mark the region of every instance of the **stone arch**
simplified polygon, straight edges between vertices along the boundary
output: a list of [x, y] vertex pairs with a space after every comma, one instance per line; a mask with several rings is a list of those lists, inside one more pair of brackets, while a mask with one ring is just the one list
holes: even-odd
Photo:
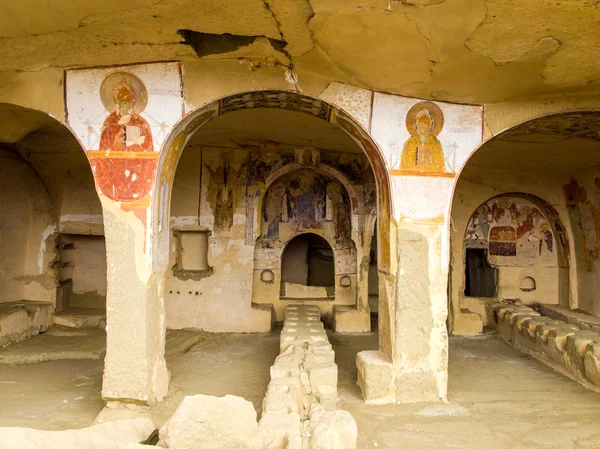
[[163, 224], [168, 221], [170, 205], [170, 194], [178, 162], [187, 142], [196, 131], [209, 121], [219, 116], [241, 109], [266, 108], [295, 111], [310, 114], [336, 126], [349, 135], [365, 154], [373, 170], [376, 182], [379, 235], [383, 236], [378, 242], [379, 270], [389, 275], [391, 262], [390, 233], [390, 221], [393, 214], [393, 204], [391, 200], [391, 184], [382, 151], [375, 142], [356, 120], [340, 109], [320, 99], [292, 92], [269, 90], [242, 93], [221, 98], [199, 108], [185, 116], [174, 128], [162, 147], [155, 180], [156, 191], [153, 197], [153, 217], [154, 227], [163, 231], [155, 233], [155, 246], [159, 252], [157, 262], [164, 268], [167, 263], [166, 257], [169, 233], [165, 233]]
[[[568, 304], [568, 296], [561, 299], [560, 294], [568, 293], [568, 289], [560, 288], [560, 282], [568, 285], [569, 245], [564, 226], [555, 208], [537, 196], [518, 192], [511, 192], [497, 195], [484, 201], [473, 211], [465, 229], [463, 240], [463, 284], [461, 288], [465, 296], [474, 297], [482, 296], [468, 289], [469, 265], [468, 251], [484, 253], [488, 263], [497, 270], [504, 271], [498, 275], [498, 287], [492, 296], [518, 294], [519, 281], [529, 276], [542, 281], [542, 287], [551, 286], [553, 281], [559, 282], [556, 291], [528, 293], [521, 299], [527, 302], [539, 302], [550, 301], [553, 293], [558, 304]], [[499, 232], [494, 229], [510, 229], [508, 241], [498, 239]], [[507, 288], [508, 281], [513, 284]], [[502, 209], [507, 203], [508, 209]]]
[[[325, 320], [333, 324], [336, 307], [357, 307], [359, 282], [359, 257], [362, 247], [356, 241], [361, 235], [351, 223], [359, 218], [359, 214], [352, 215], [350, 196], [342, 183], [326, 171], [295, 164], [272, 174], [268, 180], [258, 208], [258, 237], [254, 242], [254, 254], [252, 302], [255, 306], [272, 305], [277, 320], [282, 320], [284, 308], [289, 304], [289, 299], [294, 298], [298, 301], [304, 295], [320, 308]], [[324, 264], [324, 268], [332, 271], [333, 290], [326, 294], [325, 290], [299, 286], [295, 281], [285, 282], [282, 261], [290, 243], [300, 236], [314, 235], [327, 242], [333, 258], [330, 264]], [[310, 254], [311, 246], [307, 240], [304, 245], [294, 247], [294, 257], [298, 270], [302, 270], [301, 260]], [[261, 275], [265, 270], [271, 271], [275, 283], [265, 283]], [[322, 205], [320, 209], [314, 209], [316, 200]], [[352, 188], [350, 194], [357, 195]], [[330, 192], [333, 183], [336, 187]], [[318, 299], [331, 299], [324, 302]]]
[[[591, 179], [590, 190], [595, 188], [589, 174], [600, 162], [600, 139], [596, 131], [600, 125], [600, 111], [582, 110], [545, 115], [530, 119], [506, 129], [489, 138], [473, 151], [462, 165], [455, 182], [449, 207], [453, 225], [449, 232], [451, 272], [449, 303], [449, 321], [452, 332], [460, 334], [474, 334], [481, 325], [471, 312], [478, 305], [459, 304], [459, 297], [463, 287], [462, 271], [463, 257], [463, 232], [472, 213], [477, 207], [489, 199], [504, 194], [517, 194], [533, 198], [533, 202], [541, 205], [550, 205], [561, 221], [565, 240], [569, 242], [566, 252], [569, 267], [565, 270], [569, 280], [563, 283], [562, 297], [568, 296], [568, 307], [577, 307], [585, 290], [578, 279], [585, 270], [585, 259], [578, 236], [580, 228], [574, 213], [577, 207], [566, 200], [567, 181], [584, 175]], [[590, 279], [589, 286], [596, 281]], [[594, 307], [590, 299], [590, 310]]]
[[[333, 266], [335, 265], [336, 252], [334, 250], [334, 243], [324, 236], [319, 235], [312, 232], [303, 232], [303, 233], [296, 235], [287, 241], [282, 249], [280, 267], [282, 274], [282, 286], [285, 280], [284, 265], [287, 255], [289, 260], [289, 252], [293, 243], [293, 242], [312, 237], [316, 241], [321, 241], [326, 243], [331, 250], [333, 259], [331, 276], [332, 286], [335, 291], [335, 274]], [[307, 262], [306, 279], [306, 286], [311, 285], [310, 267]]]
[[[326, 164], [320, 164], [309, 169], [325, 175], [339, 182], [345, 189], [350, 201], [350, 205], [352, 232], [352, 237], [356, 245], [357, 241], [359, 237], [357, 230], [361, 224], [360, 219], [363, 207], [362, 203], [359, 199], [356, 190], [345, 175], [335, 168]], [[252, 219], [255, 227], [254, 235], [254, 239], [258, 238], [260, 233], [260, 216], [265, 196], [269, 189], [279, 178], [297, 170], [305, 169], [307, 168], [297, 163], [292, 163], [284, 166], [270, 174], [266, 179], [265, 188], [258, 197], [254, 198], [255, 202], [253, 206], [254, 212]]]
[[[57, 313], [63, 308], [94, 305], [103, 310], [106, 296], [106, 271], [100, 270], [107, 257], [103, 237], [102, 211], [89, 161], [77, 137], [68, 126], [45, 112], [8, 103], [0, 103], [0, 151], [3, 160], [2, 193], [9, 197], [2, 218], [4, 231], [13, 233], [10, 239], [2, 236], [7, 245], [20, 245], [13, 257], [13, 268], [21, 264], [19, 275], [11, 269], [12, 279], [2, 284], [12, 290], [20, 285], [21, 293], [16, 299], [13, 294], [1, 294], [5, 301], [23, 299], [50, 302]], [[9, 212], [11, 202], [15, 202], [23, 219], [15, 223], [16, 215]], [[72, 262], [74, 268], [64, 268], [66, 259]], [[93, 271], [92, 265], [99, 268], [98, 272]], [[77, 239], [77, 245], [69, 245]], [[6, 216], [12, 214], [12, 221]]]

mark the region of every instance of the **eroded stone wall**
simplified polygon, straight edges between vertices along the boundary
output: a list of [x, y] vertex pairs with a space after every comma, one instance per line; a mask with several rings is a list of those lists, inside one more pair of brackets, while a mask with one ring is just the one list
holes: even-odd
[[32, 167], [17, 154], [7, 149], [0, 149], [0, 201], [2, 205], [2, 212], [0, 216], [0, 249], [3, 255], [0, 261], [0, 302], [8, 302], [24, 300], [55, 302], [56, 272], [49, 264], [56, 258], [56, 249], [53, 243], [57, 227], [52, 201], [42, 181]]

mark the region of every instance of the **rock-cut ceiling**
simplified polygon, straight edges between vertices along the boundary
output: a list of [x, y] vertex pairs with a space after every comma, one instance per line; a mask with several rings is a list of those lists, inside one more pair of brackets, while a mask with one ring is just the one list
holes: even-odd
[[308, 76], [407, 95], [466, 102], [489, 103], [564, 94], [600, 94], [600, 45], [598, 34], [600, 3], [596, 0], [239, 0], [231, 3], [220, 0], [98, 0], [91, 2], [22, 0], [2, 3], [0, 18], [0, 89], [13, 79], [10, 74], [44, 69], [119, 64], [165, 60], [241, 60], [252, 70], [275, 66], [296, 73], [299, 86]]

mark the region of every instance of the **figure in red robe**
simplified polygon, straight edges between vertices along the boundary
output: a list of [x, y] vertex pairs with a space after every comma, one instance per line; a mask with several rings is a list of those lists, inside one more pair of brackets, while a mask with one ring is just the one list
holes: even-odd
[[[96, 180], [103, 194], [116, 201], [130, 202], [142, 199], [149, 193], [152, 186], [157, 162], [156, 158], [142, 157], [134, 153], [149, 152], [154, 152], [151, 130], [148, 122], [135, 111], [135, 105], [136, 99], [134, 90], [129, 82], [122, 80], [113, 87], [112, 94], [116, 109], [106, 119], [102, 128], [99, 151], [109, 152], [104, 156], [92, 159], [92, 166], [96, 174]], [[129, 152], [121, 157], [112, 152]]]

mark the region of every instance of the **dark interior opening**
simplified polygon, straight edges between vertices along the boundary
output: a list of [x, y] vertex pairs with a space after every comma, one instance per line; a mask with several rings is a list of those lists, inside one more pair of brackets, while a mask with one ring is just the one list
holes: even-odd
[[465, 271], [466, 281], [464, 295], [471, 297], [494, 297], [496, 292], [496, 269], [488, 263], [487, 256], [487, 250], [482, 248], [466, 248], [466, 258]]
[[323, 238], [314, 234], [302, 234], [290, 240], [283, 252], [282, 257], [282, 282], [290, 282], [309, 286], [332, 287], [335, 285], [335, 274], [333, 250], [327, 241]]

